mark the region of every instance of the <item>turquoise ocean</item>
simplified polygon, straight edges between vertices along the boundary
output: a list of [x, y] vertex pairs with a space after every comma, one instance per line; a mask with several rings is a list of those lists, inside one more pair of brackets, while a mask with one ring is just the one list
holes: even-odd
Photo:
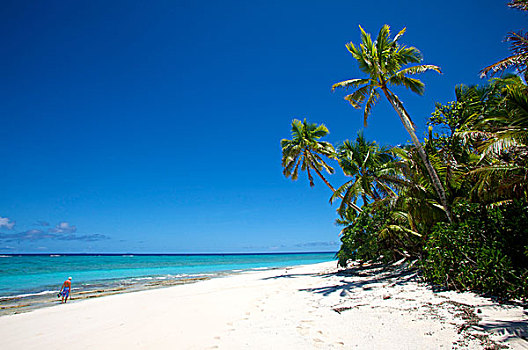
[[60, 254], [38, 255], [0, 255], [0, 300], [15, 300], [47, 295], [56, 295], [63, 281], [71, 276], [73, 280], [72, 293], [90, 290], [107, 290], [112, 288], [116, 290], [131, 289], [142, 289], [141, 286], [159, 286], [183, 283], [189, 281], [216, 277], [250, 270], [275, 268], [316, 263], [335, 260], [335, 253], [284, 253], [282, 254], [228, 254], [186, 255], [182, 254], [168, 255], [119, 254], [105, 255], [66, 255]]

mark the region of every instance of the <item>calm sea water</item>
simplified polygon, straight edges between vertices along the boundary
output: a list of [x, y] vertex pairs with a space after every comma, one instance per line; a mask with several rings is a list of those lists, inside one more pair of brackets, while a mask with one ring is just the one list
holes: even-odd
[[81, 290], [93, 285], [103, 286], [114, 285], [124, 285], [143, 280], [184, 279], [195, 278], [201, 276], [215, 276], [222, 274], [254, 269], [282, 267], [296, 265], [317, 263], [336, 259], [334, 253], [300, 253], [298, 254], [263, 254], [189, 255], [1, 255], [0, 260], [0, 298], [4, 297], [40, 295], [48, 293], [56, 293], [64, 280], [70, 276], [73, 278], [73, 290]]

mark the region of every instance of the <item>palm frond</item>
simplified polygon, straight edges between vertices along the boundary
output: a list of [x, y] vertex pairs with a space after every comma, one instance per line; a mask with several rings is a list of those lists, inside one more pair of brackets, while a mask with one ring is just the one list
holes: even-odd
[[417, 232], [403, 226], [394, 224], [392, 224], [385, 226], [380, 232], [380, 238], [385, 238], [394, 234], [408, 233], [416, 236], [421, 237], [422, 235]]
[[418, 79], [412, 78], [402, 75], [393, 75], [393, 76], [389, 78], [388, 82], [390, 85], [403, 86], [418, 94], [419, 95], [423, 95], [423, 94], [425, 90], [425, 84], [421, 81]]
[[336, 83], [332, 85], [332, 89], [333, 91], [337, 88], [342, 88], [347, 89], [353, 87], [357, 87], [361, 85], [368, 84], [370, 81], [370, 79], [360, 78], [356, 79], [352, 79]]
[[513, 148], [519, 145], [516, 139], [509, 134], [505, 134], [500, 137], [495, 137], [488, 141], [482, 144], [478, 149], [481, 152], [482, 156], [493, 156], [497, 157], [501, 155], [505, 151], [509, 149]]
[[348, 42], [346, 45], [346, 47], [348, 50], [356, 60], [357, 59], [360, 57], [360, 52], [357, 47], [352, 43], [354, 42]]
[[368, 85], [362, 87], [350, 94], [344, 97], [344, 99], [348, 101], [353, 107], [357, 109], [361, 108], [361, 105], [366, 98], [366, 96], [370, 88]]
[[367, 127], [367, 121], [368, 117], [370, 114], [372, 109], [379, 99], [380, 96], [377, 88], [371, 88], [371, 90], [369, 96], [365, 105], [364, 114], [364, 126]]
[[522, 56], [517, 54], [518, 55], [513, 55], [505, 58], [491, 65], [486, 67], [480, 71], [480, 78], [484, 78], [489, 75], [492, 76], [499, 72], [504, 70], [510, 67], [515, 66], [522, 64]]
[[420, 63], [422, 60], [422, 55], [420, 51], [416, 48], [414, 47], [408, 47], [403, 46], [399, 47], [395, 55], [394, 56], [395, 59], [398, 63], [400, 67], [407, 64], [412, 63]]
[[509, 32], [505, 40], [512, 43], [510, 49], [514, 54], [520, 55], [524, 57], [524, 61], [526, 62], [526, 57], [528, 54], [528, 34], [522, 31], [517, 32]]
[[310, 155], [314, 158], [314, 167], [319, 168], [317, 169], [324, 168], [327, 173], [332, 174], [336, 171], [335, 170], [323, 160], [320, 156], [316, 154], [315, 154]]
[[404, 28], [399, 31], [401, 32], [397, 32], [399, 33], [394, 37], [393, 42], [397, 42], [404, 34], [406, 31], [406, 27], [404, 27]]
[[[307, 174], [309, 181], [310, 187], [313, 187], [315, 185], [314, 182], [313, 176], [311, 174], [310, 167], [306, 164], [308, 163], [304, 162], [303, 163], [304, 169], [307, 173]], [[305, 160], [306, 161], [306, 157]]]
[[361, 33], [361, 42], [362, 42], [361, 46], [364, 47], [364, 50], [372, 51], [373, 47], [373, 44], [372, 39], [370, 34], [365, 32], [363, 28], [362, 28], [360, 24], [359, 26]]
[[344, 193], [346, 193], [347, 189], [352, 185], [353, 181], [354, 180], [350, 180], [336, 189], [330, 198], [329, 202], [332, 204], [333, 203], [338, 199], [343, 197]]
[[303, 124], [300, 120], [294, 119], [292, 122], [292, 127], [291, 132], [294, 139], [298, 139], [302, 137], [304, 128]]
[[[299, 165], [301, 162], [300, 158], [299, 158], [295, 161], [297, 162], [293, 162], [290, 164], [295, 164], [295, 166], [293, 172], [292, 174], [291, 172], [291, 179], [294, 181], [298, 179], [298, 173]], [[286, 172], [286, 169], [285, 170]]]
[[320, 141], [313, 147], [315, 152], [323, 155], [331, 159], [335, 159], [336, 157], [336, 153], [334, 147], [330, 142]]
[[418, 66], [414, 66], [406, 68], [405, 68], [396, 73], [396, 75], [403, 75], [401, 76], [409, 75], [420, 74], [425, 72], [431, 70], [438, 72], [440, 74], [442, 74], [440, 67], [439, 67], [435, 65], [416, 65]]
[[387, 63], [389, 63], [384, 58], [386, 55], [386, 51], [390, 49], [391, 45], [390, 34], [390, 27], [387, 25], [383, 25], [379, 32], [375, 42], [376, 48], [377, 62], [380, 68], [380, 70], [384, 70]]
[[528, 11], [528, 0], [511, 0], [507, 5], [512, 8], [515, 8], [524, 11]]
[[347, 185], [346, 191], [344, 194], [343, 198], [337, 211], [342, 217], [342, 214], [346, 212], [346, 211], [349, 207], [351, 203], [355, 204], [359, 195], [361, 194], [361, 187], [359, 182], [356, 178], [356, 181], [355, 181], [348, 186]]
[[[314, 130], [313, 126], [310, 130], [314, 138], [320, 138], [326, 136], [329, 132], [328, 128], [323, 124], [319, 124]], [[306, 124], [306, 119], [305, 122]]]

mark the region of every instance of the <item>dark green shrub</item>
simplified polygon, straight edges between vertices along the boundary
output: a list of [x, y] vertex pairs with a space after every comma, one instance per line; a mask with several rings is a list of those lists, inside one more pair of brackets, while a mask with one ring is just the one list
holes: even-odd
[[341, 247], [337, 254], [340, 266], [346, 266], [347, 260], [380, 260], [389, 261], [394, 259], [394, 251], [388, 239], [379, 237], [379, 233], [383, 228], [389, 216], [389, 210], [382, 208], [377, 208], [374, 210], [369, 206], [363, 206], [363, 212], [356, 217], [354, 217], [347, 222], [342, 220], [337, 222], [345, 227], [342, 231], [341, 241], [342, 243]]
[[474, 290], [506, 298], [521, 298], [526, 299], [528, 295], [528, 212], [526, 203], [520, 201], [493, 208], [489, 208], [480, 204], [460, 203], [452, 209], [458, 222], [452, 224], [442, 223], [435, 225], [425, 244], [422, 262], [422, 267], [425, 278], [435, 283], [462, 290]]

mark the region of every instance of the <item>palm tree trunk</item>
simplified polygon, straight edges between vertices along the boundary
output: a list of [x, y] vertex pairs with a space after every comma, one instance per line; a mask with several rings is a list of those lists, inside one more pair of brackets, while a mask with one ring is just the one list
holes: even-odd
[[[336, 190], [333, 187], [326, 179], [322, 174], [317, 168], [313, 167], [313, 168], [315, 171], [327, 186], [331, 189], [334, 194]], [[349, 205], [355, 210], [359, 213], [361, 213], [363, 210], [354, 203], [350, 202], [349, 201]], [[343, 199], [343, 196], [341, 195], [338, 196], [342, 199]]]
[[398, 106], [392, 97], [388, 92], [388, 88], [382, 86], [382, 90], [394, 109], [398, 114], [405, 128], [409, 134], [427, 170], [437, 194], [446, 213], [448, 219], [451, 224], [452, 218], [450, 210], [448, 206], [445, 191], [440, 180], [427, 155], [416, 135], [407, 112], [403, 106]]

